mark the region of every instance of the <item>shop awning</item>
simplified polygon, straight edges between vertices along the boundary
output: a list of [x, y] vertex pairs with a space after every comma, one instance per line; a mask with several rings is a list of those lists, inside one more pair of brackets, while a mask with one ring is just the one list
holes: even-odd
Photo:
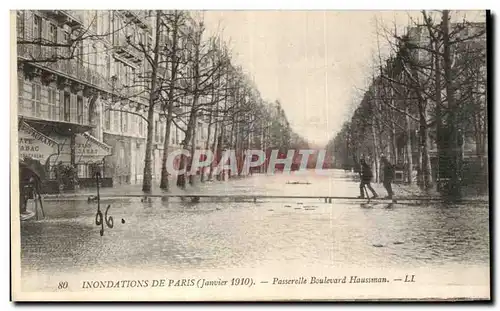
[[[99, 140], [88, 133], [82, 133], [75, 136], [75, 163], [95, 163], [100, 162], [107, 156], [112, 155], [112, 147]], [[67, 155], [71, 154], [70, 144], [66, 143], [61, 147], [61, 155]]]
[[40, 132], [44, 133], [46, 135], [57, 134], [65, 136], [86, 132], [92, 129], [94, 126], [89, 125], [70, 122], [62, 121], [50, 120], [40, 119], [29, 117], [23, 117], [23, 121], [27, 122], [31, 126]]
[[59, 143], [55, 140], [45, 135], [29, 125], [24, 120], [20, 120], [19, 125], [18, 136], [18, 140], [19, 160], [21, 161], [27, 158], [36, 160], [40, 162], [45, 165], [50, 156], [58, 153], [59, 147]]

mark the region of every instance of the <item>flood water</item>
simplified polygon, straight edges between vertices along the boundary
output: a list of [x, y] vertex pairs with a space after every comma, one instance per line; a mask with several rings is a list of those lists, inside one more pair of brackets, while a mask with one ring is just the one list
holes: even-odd
[[[309, 267], [384, 268], [397, 267], [410, 269], [426, 267], [471, 266], [487, 268], [489, 264], [489, 212], [487, 204], [444, 205], [374, 204], [363, 204], [346, 201], [323, 202], [319, 199], [299, 200], [281, 199], [258, 202], [201, 202], [197, 204], [156, 200], [151, 203], [141, 203], [139, 198], [102, 202], [103, 209], [110, 203], [109, 215], [114, 218], [114, 228], [105, 228], [103, 237], [99, 233], [100, 227], [95, 225], [96, 204], [85, 201], [46, 201], [44, 206], [46, 215], [44, 220], [23, 222], [21, 226], [21, 261], [23, 284], [29, 284], [32, 277], [41, 275], [83, 273], [101, 270], [154, 270], [160, 267], [173, 271], [196, 271], [216, 269], [262, 269], [281, 266]], [[259, 194], [357, 196], [359, 191], [358, 184], [342, 171], [331, 171], [325, 177], [310, 173], [301, 177], [282, 175], [269, 176], [257, 175], [243, 179], [205, 184], [200, 193]], [[292, 185], [286, 181], [308, 181], [310, 185]]]

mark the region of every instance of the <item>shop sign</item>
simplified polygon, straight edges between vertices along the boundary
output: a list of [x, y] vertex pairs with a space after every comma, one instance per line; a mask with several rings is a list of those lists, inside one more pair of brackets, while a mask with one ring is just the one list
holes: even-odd
[[44, 163], [50, 155], [58, 153], [58, 146], [56, 142], [52, 139], [39, 132], [23, 122], [18, 132], [18, 140], [19, 159], [23, 159], [27, 157], [40, 161], [42, 163]]

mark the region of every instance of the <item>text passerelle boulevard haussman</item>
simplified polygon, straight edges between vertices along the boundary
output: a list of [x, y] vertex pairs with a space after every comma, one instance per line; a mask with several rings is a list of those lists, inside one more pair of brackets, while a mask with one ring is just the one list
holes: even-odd
[[318, 277], [312, 276], [307, 278], [306, 277], [302, 277], [290, 279], [273, 278], [273, 282], [269, 282], [274, 285], [295, 285], [318, 284], [335, 284], [358, 283], [387, 283], [390, 281], [384, 277], [374, 277], [344, 276], [339, 278], [323, 277]]

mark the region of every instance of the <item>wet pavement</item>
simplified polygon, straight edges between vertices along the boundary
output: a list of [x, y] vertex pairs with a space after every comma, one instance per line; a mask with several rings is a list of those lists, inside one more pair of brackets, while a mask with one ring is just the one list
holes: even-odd
[[[21, 223], [21, 261], [23, 282], [27, 287], [33, 277], [100, 271], [141, 270], [154, 270], [161, 267], [170, 271], [196, 271], [216, 269], [262, 269], [280, 266], [310, 267], [381, 268], [399, 267], [408, 269], [425, 267], [472, 266], [486, 269], [489, 265], [489, 212], [487, 204], [440, 205], [382, 204], [363, 204], [346, 201], [338, 201], [328, 204], [318, 199], [300, 200], [269, 200], [257, 203], [219, 202], [186, 203], [156, 199], [151, 203], [142, 203], [139, 198], [103, 201], [102, 210], [109, 204], [108, 216], [113, 216], [114, 228], [105, 227], [103, 237], [99, 235], [100, 226], [95, 226], [96, 203], [82, 200], [45, 202], [46, 219]], [[343, 171], [332, 171], [326, 176], [311, 174], [300, 176], [277, 175], [273, 176], [258, 175], [226, 182], [215, 182], [196, 186], [195, 193], [355, 196], [359, 193], [358, 184]], [[308, 181], [310, 185], [292, 185], [290, 181]], [[379, 193], [386, 195], [378, 184]]]

